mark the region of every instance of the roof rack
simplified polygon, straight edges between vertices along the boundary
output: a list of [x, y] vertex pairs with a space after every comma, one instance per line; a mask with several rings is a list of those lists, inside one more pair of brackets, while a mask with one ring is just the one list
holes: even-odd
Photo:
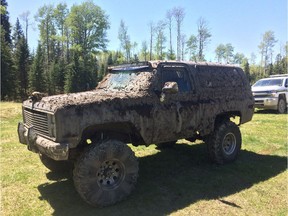
[[278, 77], [288, 77], [288, 74], [278, 74], [276, 75], [272, 75], [268, 76], [271, 78]]
[[130, 68], [137, 67], [149, 66], [149, 62], [147, 61], [144, 61], [140, 62], [134, 62], [122, 64], [113, 66], [114, 65], [108, 66], [108, 70], [110, 71], [114, 69], [126, 69]]

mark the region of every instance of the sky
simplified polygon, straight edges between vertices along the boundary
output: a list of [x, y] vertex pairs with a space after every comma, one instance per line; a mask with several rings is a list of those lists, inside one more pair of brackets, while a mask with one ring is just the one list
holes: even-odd
[[[148, 25], [151, 21], [155, 23], [165, 18], [167, 11], [175, 7], [180, 7], [184, 8], [185, 16], [182, 29], [187, 38], [197, 34], [197, 20], [201, 17], [208, 21], [208, 26], [212, 35], [210, 42], [205, 52], [206, 59], [209, 61], [216, 61], [215, 56], [215, 49], [221, 43], [225, 44], [231, 43], [234, 48], [234, 53], [242, 53], [250, 59], [251, 52], [259, 56], [259, 51], [258, 46], [262, 40], [263, 34], [267, 31], [273, 31], [278, 41], [274, 48], [274, 53], [278, 54], [288, 40], [287, 37], [287, 0], [186, 0], [143, 0], [139, 1], [125, 0], [93, 0], [94, 3], [102, 8], [109, 17], [110, 27], [107, 33], [108, 39], [108, 50], [119, 50], [120, 44], [118, 37], [118, 32], [121, 19], [125, 22], [132, 42], [138, 42], [137, 50], [141, 50], [141, 45], [144, 40], [149, 41], [149, 29]], [[69, 8], [74, 4], [80, 4], [84, 0], [45, 0], [47, 1], [31, 0], [27, 1], [21, 0], [7, 0], [11, 26], [15, 25], [17, 17], [24, 12], [30, 11], [30, 16], [31, 22], [34, 22], [34, 31], [31, 26], [28, 33], [28, 41], [31, 50], [36, 49], [39, 36], [39, 32], [34, 17], [40, 7], [46, 4], [52, 4], [56, 6], [59, 3], [66, 2]], [[176, 34], [173, 34], [173, 49], [176, 50]], [[176, 33], [176, 25], [174, 25], [174, 32]], [[168, 48], [168, 39], [166, 45]]]

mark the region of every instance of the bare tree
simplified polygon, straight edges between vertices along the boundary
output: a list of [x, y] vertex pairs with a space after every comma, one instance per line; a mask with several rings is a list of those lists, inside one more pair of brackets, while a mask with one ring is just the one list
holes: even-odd
[[[67, 26], [65, 23], [68, 16], [69, 10], [66, 3], [59, 3], [54, 10], [54, 14], [53, 14], [58, 31], [60, 31], [60, 36], [62, 36], [57, 38], [57, 39], [61, 44], [61, 56], [64, 57], [64, 55], [68, 56], [68, 51], [69, 47], [68, 40], [68, 34], [67, 36], [68, 30]], [[66, 52], [65, 54], [64, 44], [66, 41]], [[66, 36], [65, 34], [66, 32]]]
[[210, 41], [210, 37], [212, 36], [208, 27], [208, 23], [204, 18], [200, 17], [197, 22], [198, 30], [197, 40], [199, 44], [198, 51], [198, 60], [200, 61], [205, 61], [204, 50], [207, 46]]
[[149, 23], [150, 35], [150, 60], [152, 60], [152, 55], [153, 43], [154, 29], [154, 25], [152, 21]]
[[164, 58], [164, 54], [163, 50], [165, 49], [164, 43], [166, 42], [166, 38], [164, 32], [165, 27], [166, 29], [166, 22], [162, 20], [160, 20], [157, 24], [156, 28], [155, 29], [156, 39], [155, 50], [157, 57], [157, 59], [162, 60]]
[[250, 57], [250, 61], [252, 65], [255, 65], [256, 64], [256, 60], [257, 58], [254, 52], [252, 52]]
[[181, 58], [181, 29], [182, 25], [185, 15], [184, 8], [180, 7], [174, 7], [172, 11], [173, 11], [173, 15], [176, 21], [177, 29], [177, 60], [180, 60]]
[[278, 41], [275, 39], [274, 32], [272, 31], [268, 31], [264, 33], [262, 41], [258, 47], [260, 51], [261, 57], [261, 64], [263, 67], [263, 58], [264, 60], [264, 74], [266, 68], [269, 63], [269, 57], [270, 59], [270, 63], [272, 63], [273, 52], [273, 48], [275, 44]]
[[30, 11], [27, 11], [23, 12], [23, 13], [19, 15], [20, 19], [23, 21], [25, 28], [25, 34], [26, 42], [28, 42], [28, 28], [31, 24], [32, 25], [34, 24], [29, 22], [30, 21], [29, 17], [30, 13]]
[[141, 54], [144, 58], [144, 61], [147, 61], [148, 50], [148, 46], [146, 41], [143, 41], [142, 44]]
[[138, 44], [136, 41], [132, 43], [131, 44], [132, 57], [135, 57], [133, 56], [137, 55], [137, 50]]
[[130, 61], [131, 53], [132, 43], [131, 45], [130, 36], [128, 34], [128, 28], [125, 24], [123, 20], [121, 20], [118, 35], [118, 39], [120, 40], [121, 46], [125, 52], [126, 57], [126, 61], [128, 62]]
[[172, 30], [173, 16], [173, 12], [172, 10], [168, 10], [166, 14], [167, 23], [169, 31], [169, 44], [168, 59], [175, 59], [175, 55], [173, 51], [172, 40]]
[[184, 60], [185, 58], [185, 54], [186, 54], [185, 50], [186, 40], [186, 35], [181, 35], [181, 60]]

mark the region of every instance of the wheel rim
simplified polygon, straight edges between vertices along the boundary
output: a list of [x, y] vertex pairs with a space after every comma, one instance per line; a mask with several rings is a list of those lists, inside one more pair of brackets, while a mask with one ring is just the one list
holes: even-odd
[[233, 133], [229, 133], [227, 134], [226, 134], [223, 140], [223, 142], [222, 147], [225, 154], [229, 155], [233, 154], [234, 151], [236, 147], [236, 138], [234, 134]]
[[279, 102], [279, 111], [280, 113], [284, 113], [285, 111], [285, 110], [286, 106], [285, 108], [286, 105], [284, 101], [284, 100], [281, 99]]
[[112, 190], [118, 187], [123, 180], [124, 178], [125, 169], [123, 163], [118, 160], [112, 159], [111, 160], [107, 160], [102, 163], [97, 174], [97, 179], [98, 185], [102, 188], [106, 190]]

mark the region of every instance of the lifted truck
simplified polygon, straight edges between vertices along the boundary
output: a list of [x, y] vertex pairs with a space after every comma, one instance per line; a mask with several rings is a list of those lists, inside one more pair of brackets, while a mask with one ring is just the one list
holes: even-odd
[[[165, 61], [152, 61], [144, 64], [124, 65], [112, 68], [110, 72], [99, 84], [96, 90], [77, 93], [43, 97], [39, 93], [35, 93], [27, 100], [23, 102], [23, 123], [19, 123], [18, 128], [20, 143], [27, 144], [29, 150], [38, 153], [44, 165], [53, 171], [64, 168], [67, 161], [75, 161], [73, 176], [76, 189], [82, 198], [88, 203], [95, 206], [107, 206], [120, 201], [129, 195], [135, 186], [138, 175], [138, 163], [134, 153], [126, 144], [131, 142], [134, 146], [154, 144], [168, 145], [175, 144], [178, 139], [187, 139], [191, 141], [198, 139], [204, 140], [208, 147], [208, 153], [214, 162], [221, 164], [235, 160], [241, 148], [241, 134], [238, 126], [251, 120], [254, 112], [254, 102], [251, 89], [242, 70], [234, 66], [204, 63]], [[229, 119], [239, 116], [239, 125], [236, 124]]]

